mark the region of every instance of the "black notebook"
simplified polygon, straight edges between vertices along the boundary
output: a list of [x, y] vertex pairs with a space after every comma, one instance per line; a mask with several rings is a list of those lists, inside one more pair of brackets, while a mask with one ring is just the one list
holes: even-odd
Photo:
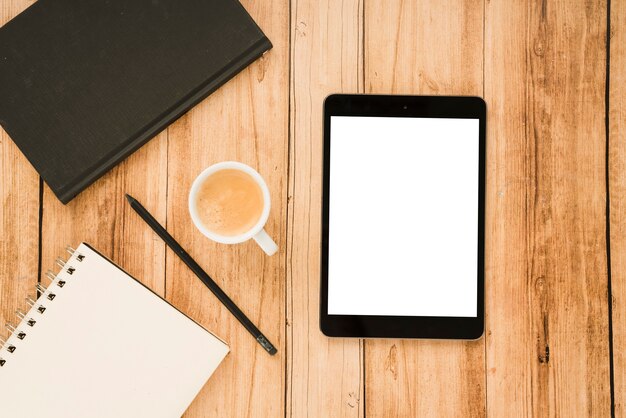
[[0, 123], [9, 135], [61, 201], [66, 203], [127, 156], [269, 49], [271, 43], [237, 0], [39, 0], [0, 29]]

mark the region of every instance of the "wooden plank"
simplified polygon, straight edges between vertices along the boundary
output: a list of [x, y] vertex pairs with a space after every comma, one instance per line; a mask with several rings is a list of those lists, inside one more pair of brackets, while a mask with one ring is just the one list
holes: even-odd
[[[287, 3], [275, 0], [263, 2], [243, 1], [244, 6], [273, 43], [274, 48], [170, 127], [167, 226], [170, 231], [274, 344], [278, 350], [277, 356], [270, 356], [229, 312], [171, 251], [167, 251], [167, 295], [169, 300], [207, 328], [226, 340], [231, 348], [231, 352], [187, 411], [187, 417], [223, 416], [228, 417], [274, 417], [284, 415], [285, 331], [285, 253], [287, 199], [289, 20]], [[253, 241], [235, 245], [214, 244], [196, 229], [189, 216], [187, 200], [191, 183], [202, 170], [210, 165], [225, 160], [237, 160], [254, 167], [266, 179], [272, 199], [272, 208], [266, 229], [280, 247], [279, 253], [269, 258]]]
[[[35, 296], [35, 285], [38, 279], [39, 235], [39, 176], [18, 149], [4, 130], [0, 129], [0, 196], [2, 203], [0, 207], [0, 303], [0, 336], [5, 337], [9, 334], [3, 326], [9, 321], [14, 324], [18, 322], [15, 312], [18, 308], [24, 310], [27, 306], [24, 299], [28, 294]], [[0, 2], [0, 26], [12, 18], [32, 3], [30, 1], [16, 0]]]
[[125, 198], [125, 193], [129, 193], [143, 203], [160, 222], [165, 222], [167, 169], [167, 132], [163, 132], [67, 204], [63, 205], [54, 195], [47, 185], [44, 185], [42, 229], [42, 273], [49, 269], [56, 271], [54, 264], [55, 257], [61, 256], [65, 259], [68, 255], [64, 249], [66, 245], [76, 246], [83, 241], [88, 243], [118, 264], [128, 272], [158, 293], [163, 295], [165, 283], [165, 251], [164, 244], [154, 236], [144, 222], [130, 208]]
[[515, 414], [522, 416], [610, 416], [605, 209], [605, 141], [604, 118], [606, 2], [591, 5], [569, 1], [485, 2], [485, 95], [488, 105], [488, 150], [487, 299], [487, 415], [494, 416]]
[[609, 81], [610, 92], [609, 101], [609, 162], [610, 224], [610, 243], [612, 288], [613, 346], [615, 412], [617, 418], [626, 418], [626, 91], [624, 87], [626, 83], [626, 2], [612, 1], [611, 6], [610, 74]]
[[322, 120], [323, 100], [328, 94], [341, 92], [352, 93], [362, 92], [362, 30], [363, 4], [362, 0], [328, 1], [293, 0], [292, 4], [291, 23], [291, 124], [288, 238], [287, 293], [287, 417], [360, 417], [364, 416], [363, 393], [362, 345], [359, 340], [341, 339], [330, 339], [322, 335], [319, 329], [322, 164]]
[[[365, 2], [365, 86], [369, 93], [482, 95], [483, 57], [483, 4], [472, 1], [378, 2]], [[420, 416], [482, 416], [485, 406], [484, 339], [469, 342], [447, 341], [372, 340], [366, 342], [366, 411], [373, 416], [397, 417]]]

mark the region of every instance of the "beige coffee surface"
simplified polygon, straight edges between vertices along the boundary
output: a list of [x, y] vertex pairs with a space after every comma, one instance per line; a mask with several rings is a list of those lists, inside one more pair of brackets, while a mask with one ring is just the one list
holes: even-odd
[[208, 177], [201, 186], [196, 198], [196, 205], [199, 216], [203, 225], [212, 232], [224, 236], [234, 236], [242, 234], [251, 229], [258, 221], [262, 214], [264, 204], [262, 190], [251, 176], [241, 171], [232, 169], [225, 169], [217, 172]]

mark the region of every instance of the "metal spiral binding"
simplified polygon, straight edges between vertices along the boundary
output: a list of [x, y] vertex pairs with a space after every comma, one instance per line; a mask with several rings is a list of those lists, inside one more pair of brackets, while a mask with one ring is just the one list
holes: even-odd
[[[13, 343], [8, 343], [9, 339], [13, 336], [19, 340], [23, 340], [27, 337], [27, 333], [22, 326], [35, 327], [38, 321], [37, 316], [43, 314], [47, 308], [44, 304], [39, 302], [41, 296], [45, 295], [45, 300], [50, 301], [54, 301], [56, 297], [56, 293], [52, 292], [50, 287], [45, 287], [40, 283], [36, 283], [36, 290], [39, 295], [35, 298], [27, 296], [25, 300], [31, 310], [27, 313], [21, 310], [16, 310], [16, 315], [21, 321], [16, 325], [8, 321], [5, 326], [11, 333], [8, 338], [0, 337], [0, 354], [4, 353], [8, 353], [8, 357], [0, 355], [0, 367], [3, 367], [9, 360], [10, 355], [17, 350], [17, 346]], [[66, 285], [66, 281], [49, 269], [44, 275], [50, 280], [50, 285], [55, 284], [61, 289]], [[66, 261], [59, 257], [55, 261], [62, 271], [69, 275], [73, 275], [77, 268], [70, 265]], [[75, 261], [82, 262], [86, 256], [77, 252], [74, 248], [67, 246], [65, 249]], [[35, 318], [28, 314], [34, 312]]]
[[25, 313], [18, 309], [16, 312], [16, 315], [24, 321], [28, 326], [32, 327], [36, 324], [36, 320], [30, 317], [27, 317], [27, 315]]
[[[56, 276], [51, 270], [48, 270], [45, 274], [48, 279], [52, 282], [54, 282], [57, 277]], [[55, 283], [60, 287], [63, 287], [67, 281], [60, 279]], [[75, 269], [72, 267], [68, 267], [67, 272], [72, 275]]]

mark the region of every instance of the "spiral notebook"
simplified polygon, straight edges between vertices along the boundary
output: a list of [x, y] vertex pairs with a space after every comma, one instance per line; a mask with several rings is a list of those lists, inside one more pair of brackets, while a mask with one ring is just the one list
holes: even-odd
[[0, 417], [180, 417], [229, 351], [226, 344], [172, 306], [84, 242], [71, 255], [57, 275], [51, 275], [52, 282], [47, 289], [39, 287], [40, 297], [36, 300], [29, 299], [30, 311], [19, 314], [21, 320], [0, 351]]

